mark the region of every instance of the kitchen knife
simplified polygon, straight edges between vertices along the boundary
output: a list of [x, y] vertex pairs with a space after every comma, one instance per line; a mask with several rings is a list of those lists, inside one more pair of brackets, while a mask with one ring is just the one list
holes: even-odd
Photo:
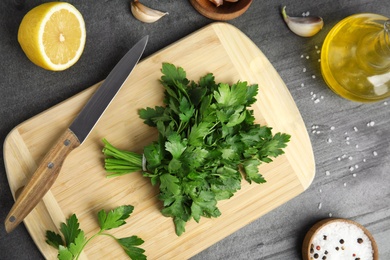
[[52, 186], [59, 174], [64, 161], [70, 152], [81, 145], [87, 137], [122, 86], [141, 57], [148, 41], [148, 35], [133, 46], [117, 64], [71, 124], [48, 152], [43, 159], [27, 184], [21, 191], [9, 213], [5, 221], [5, 228], [8, 233], [12, 231], [34, 208]]

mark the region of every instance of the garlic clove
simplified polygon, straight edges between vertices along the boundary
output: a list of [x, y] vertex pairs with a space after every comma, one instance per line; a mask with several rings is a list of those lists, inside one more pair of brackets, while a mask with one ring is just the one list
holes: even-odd
[[168, 12], [163, 12], [150, 8], [139, 2], [139, 0], [135, 0], [131, 2], [131, 11], [135, 18], [143, 22], [147, 23], [151, 23], [155, 22], [164, 16], [168, 14]]
[[319, 32], [323, 27], [324, 23], [322, 18], [318, 16], [318, 17], [311, 16], [303, 17], [292, 17], [288, 16], [285, 10], [287, 6], [284, 6], [282, 10], [282, 15], [284, 20], [291, 31], [300, 36], [305, 37], [309, 37], [313, 36]]
[[217, 7], [223, 4], [223, 0], [208, 0], [211, 2], [217, 6]]

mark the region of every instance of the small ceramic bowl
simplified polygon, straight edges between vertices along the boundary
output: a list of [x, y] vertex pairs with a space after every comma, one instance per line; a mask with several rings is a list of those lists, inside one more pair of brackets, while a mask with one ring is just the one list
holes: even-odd
[[190, 0], [191, 3], [196, 10], [204, 16], [211, 19], [215, 20], [224, 21], [233, 19], [238, 17], [244, 13], [249, 7], [253, 0], [240, 0], [237, 2], [224, 2], [223, 5], [217, 6], [209, 0]]
[[[347, 254], [349, 259], [359, 259], [359, 252], [352, 251], [349, 255], [347, 250], [352, 250], [352, 248], [362, 248], [358, 246], [363, 246], [363, 243], [369, 243], [361, 238], [354, 238], [352, 230], [357, 230], [357, 232], [363, 232], [366, 237], [365, 238], [370, 240], [372, 249], [373, 259], [378, 260], [379, 258], [377, 245], [373, 237], [367, 229], [358, 223], [347, 219], [335, 218], [329, 218], [318, 222], [314, 225], [311, 228], [307, 233], [304, 239], [302, 247], [302, 254], [303, 260], [320, 260], [330, 258], [329, 254], [339, 254], [343, 253]], [[326, 229], [330, 233], [335, 232], [335, 228], [344, 228], [349, 231], [346, 235], [345, 241], [338, 236], [342, 231], [336, 235], [335, 234], [328, 236], [323, 234]], [[337, 236], [337, 241], [334, 240]], [[359, 245], [352, 243], [358, 243]], [[345, 252], [341, 251], [345, 250]]]

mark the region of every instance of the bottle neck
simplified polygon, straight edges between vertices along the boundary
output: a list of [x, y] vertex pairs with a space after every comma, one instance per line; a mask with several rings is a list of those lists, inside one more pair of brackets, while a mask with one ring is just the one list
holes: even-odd
[[384, 22], [383, 29], [378, 32], [373, 33], [369, 34], [362, 39], [358, 46], [357, 53], [357, 57], [364, 66], [367, 69], [371, 70], [376, 73], [381, 72], [390, 71], [390, 19]]

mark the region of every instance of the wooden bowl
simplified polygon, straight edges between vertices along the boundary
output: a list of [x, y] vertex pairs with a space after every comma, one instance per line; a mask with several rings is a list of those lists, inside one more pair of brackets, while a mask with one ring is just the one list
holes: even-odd
[[[325, 219], [318, 222], [310, 228], [310, 229], [307, 233], [304, 239], [302, 247], [302, 254], [303, 260], [310, 260], [315, 259], [311, 256], [310, 251], [312, 243], [313, 240], [320, 230], [327, 225], [328, 225], [335, 222], [342, 222], [351, 224], [356, 226], [362, 230], [363, 230], [364, 234], [369, 238], [372, 246], [373, 252], [373, 258], [374, 260], [378, 260], [379, 258], [377, 245], [373, 237], [369, 231], [364, 227], [358, 223], [351, 220], [338, 218], [328, 218], [330, 219]], [[322, 259], [320, 256], [318, 259]]]
[[223, 21], [230, 20], [236, 18], [244, 13], [249, 7], [253, 0], [240, 0], [237, 2], [224, 2], [223, 5], [217, 6], [208, 0], [190, 0], [191, 3], [196, 10], [204, 16], [211, 19], [216, 20]]

